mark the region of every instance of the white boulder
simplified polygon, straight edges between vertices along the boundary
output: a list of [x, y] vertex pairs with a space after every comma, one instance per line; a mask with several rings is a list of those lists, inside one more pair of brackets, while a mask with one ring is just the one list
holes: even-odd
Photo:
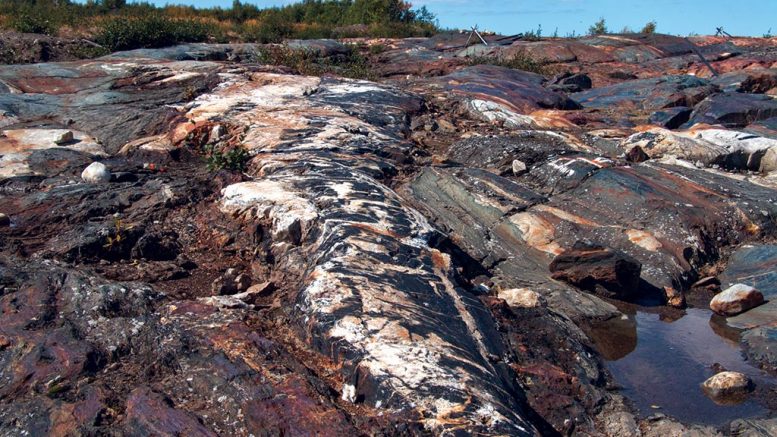
[[764, 298], [761, 292], [760, 292], [753, 287], [745, 284], [735, 284], [715, 296], [710, 303], [710, 309], [717, 314], [725, 316], [733, 316], [739, 314], [764, 303]]
[[105, 183], [109, 182], [111, 178], [111, 174], [105, 165], [99, 162], [93, 162], [82, 171], [81, 177], [85, 182], [90, 183]]

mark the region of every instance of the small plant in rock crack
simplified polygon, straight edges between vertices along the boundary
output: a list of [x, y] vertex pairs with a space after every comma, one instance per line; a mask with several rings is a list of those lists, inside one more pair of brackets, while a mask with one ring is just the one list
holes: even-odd
[[206, 157], [207, 167], [209, 171], [216, 171], [222, 169], [226, 169], [236, 171], [244, 171], [250, 158], [250, 153], [242, 146], [233, 147], [228, 150], [224, 150], [217, 145], [208, 144], [203, 147], [203, 151]]
[[193, 100], [197, 97], [198, 91], [196, 87], [192, 85], [188, 85], [183, 91], [182, 96], [183, 101], [184, 101], [188, 102]]
[[108, 235], [106, 238], [107, 242], [103, 247], [110, 250], [115, 246], [120, 245], [123, 240], [125, 239], [124, 235], [125, 227], [124, 227], [121, 219], [115, 218], [114, 221], [114, 230], [113, 235]]

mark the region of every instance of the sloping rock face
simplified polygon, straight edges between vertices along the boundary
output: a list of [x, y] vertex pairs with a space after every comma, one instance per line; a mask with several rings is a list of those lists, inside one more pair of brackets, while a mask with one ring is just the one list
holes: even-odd
[[85, 131], [100, 139], [109, 152], [116, 152], [120, 146], [133, 139], [169, 131], [172, 120], [180, 114], [170, 105], [179, 104], [214, 86], [218, 81], [216, 74], [218, 65], [205, 62], [152, 62], [136, 58], [132, 60], [105, 60], [90, 62], [81, 61], [72, 63], [8, 66], [0, 70], [0, 82], [7, 90], [0, 94], [0, 111], [3, 115], [2, 125], [27, 123], [46, 119], [47, 126]]
[[[316, 349], [346, 366], [342, 399], [403, 412], [421, 412], [421, 419], [430, 430], [461, 427], [497, 433], [532, 434], [533, 426], [522, 417], [517, 393], [503, 390], [511, 385], [504, 368], [491, 362], [489, 357], [503, 355], [493, 323], [481, 317], [482, 307], [455, 287], [450, 257], [428, 246], [433, 231], [426, 221], [380, 181], [387, 176], [349, 164], [349, 159], [371, 157], [378, 168], [397, 165], [385, 143], [394, 143], [400, 155], [404, 143], [396, 134], [406, 120], [403, 105], [410, 96], [367, 83], [313, 80], [313, 101], [304, 98], [312, 88], [303, 81], [282, 76], [261, 75], [237, 79], [218, 92], [201, 98], [188, 114], [195, 123], [207, 121], [213, 107], [230, 112], [229, 102], [249, 104], [252, 108], [235, 114], [233, 120], [247, 123], [245, 145], [258, 153], [251, 164], [263, 180], [230, 185], [222, 191], [221, 210], [248, 223], [270, 222], [272, 244], [268, 250], [284, 270], [299, 273], [300, 287], [297, 304], [305, 329]], [[259, 128], [255, 139], [250, 126], [276, 107], [293, 108], [284, 121], [302, 130], [291, 145]], [[347, 110], [363, 93], [371, 102], [382, 101], [387, 110], [383, 126], [368, 125], [369, 114], [348, 115]]]
[[722, 125], [728, 127], [743, 127], [753, 122], [771, 118], [777, 116], [777, 100], [769, 96], [759, 94], [725, 93], [708, 97], [697, 106], [691, 115], [689, 123], [694, 124], [702, 123]]
[[657, 78], [628, 81], [615, 85], [574, 93], [573, 98], [584, 107], [593, 108], [610, 108], [654, 110], [680, 106], [691, 107], [717, 90], [706, 80], [692, 76], [666, 76]]

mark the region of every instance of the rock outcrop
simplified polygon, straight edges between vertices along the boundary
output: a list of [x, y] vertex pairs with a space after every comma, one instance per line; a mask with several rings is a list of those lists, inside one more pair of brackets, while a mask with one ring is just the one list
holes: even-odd
[[[691, 38], [721, 74], [713, 80], [686, 39], [662, 35], [609, 35], [536, 41], [488, 36], [489, 45], [463, 47], [466, 35], [443, 34], [431, 38], [381, 41], [385, 50], [368, 55], [379, 81], [298, 75], [291, 68], [256, 64], [258, 44], [195, 44], [117, 53], [99, 59], [0, 67], [0, 432], [4, 435], [598, 435], [716, 433], [712, 428], [681, 423], [669, 417], [640, 418], [608, 369], [608, 360], [624, 359], [639, 344], [636, 311], [660, 312], [666, 322], [682, 317], [684, 306], [707, 312], [714, 291], [739, 283], [761, 292], [726, 301], [730, 288], [712, 299], [712, 309], [729, 317], [713, 316], [709, 329], [740, 344], [749, 361], [769, 372], [777, 371], [776, 247], [768, 244], [777, 234], [777, 133], [769, 95], [777, 48], [763, 39]], [[473, 56], [521, 56], [538, 52], [561, 73], [554, 77], [474, 62]], [[349, 48], [337, 41], [288, 41], [287, 46], [337, 58]], [[772, 387], [767, 374], [748, 397], [760, 403]], [[733, 423], [731, 429], [770, 429], [757, 418]], [[736, 384], [714, 385], [718, 392]]]

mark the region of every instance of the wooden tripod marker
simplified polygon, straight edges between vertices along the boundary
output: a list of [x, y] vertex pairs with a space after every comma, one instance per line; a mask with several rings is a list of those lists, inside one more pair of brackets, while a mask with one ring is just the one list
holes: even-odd
[[467, 41], [465, 45], [465, 47], [469, 46], [470, 42], [472, 39], [473, 35], [475, 35], [480, 39], [483, 44], [487, 46], [488, 44], [478, 31], [478, 29], [477, 31], [478, 25], [473, 26], [472, 28]]

